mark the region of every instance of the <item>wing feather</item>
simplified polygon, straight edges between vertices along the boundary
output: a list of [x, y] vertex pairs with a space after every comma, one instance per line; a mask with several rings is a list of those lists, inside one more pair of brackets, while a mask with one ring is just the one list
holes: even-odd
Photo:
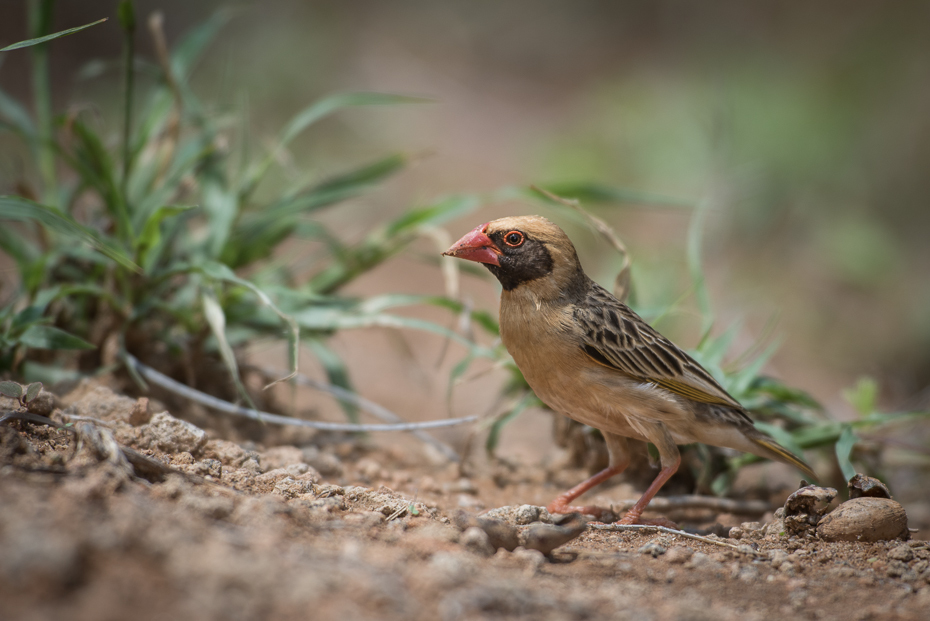
[[728, 406], [742, 411], [741, 405], [727, 393], [709, 373], [688, 355], [656, 331], [630, 309], [597, 284], [593, 284], [589, 294], [575, 309], [574, 317], [582, 331], [582, 347], [586, 354], [597, 363], [644, 382], [655, 384], [673, 393], [698, 402]]

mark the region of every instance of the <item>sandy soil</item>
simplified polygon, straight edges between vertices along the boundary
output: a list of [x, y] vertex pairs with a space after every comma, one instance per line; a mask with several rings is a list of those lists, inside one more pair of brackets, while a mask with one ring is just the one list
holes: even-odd
[[[617, 532], [553, 520], [543, 509], [528, 505], [490, 511], [518, 539], [496, 550], [494, 532], [476, 525], [480, 510], [507, 504], [507, 499], [553, 495], [558, 489], [539, 472], [508, 468], [497, 475], [463, 478], [456, 465], [438, 465], [414, 451], [377, 448], [355, 440], [275, 447], [235, 443], [103, 387], [86, 384], [62, 400], [52, 419], [74, 423], [66, 430], [16, 420], [0, 425], [0, 607], [3, 619], [405, 619], [767, 619], [779, 617], [830, 619], [925, 619], [930, 606], [930, 547], [920, 539], [838, 544], [747, 525], [741, 539], [693, 540], [667, 533]], [[547, 555], [532, 547], [554, 538], [570, 539]], [[723, 523], [753, 520], [752, 516], [715, 516]]]

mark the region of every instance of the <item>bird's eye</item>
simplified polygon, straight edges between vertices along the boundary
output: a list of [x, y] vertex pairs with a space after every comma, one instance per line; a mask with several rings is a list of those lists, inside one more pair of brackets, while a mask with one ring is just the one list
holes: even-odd
[[507, 233], [504, 237], [504, 241], [508, 246], [515, 247], [522, 245], [525, 240], [524, 234], [519, 231], [512, 231]]

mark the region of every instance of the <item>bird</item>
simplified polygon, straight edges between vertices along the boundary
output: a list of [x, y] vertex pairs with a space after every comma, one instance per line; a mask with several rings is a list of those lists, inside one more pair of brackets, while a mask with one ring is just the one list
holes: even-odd
[[609, 512], [596, 506], [576, 506], [571, 503], [588, 490], [622, 472], [630, 462], [629, 439], [653, 443], [659, 453], [660, 470], [655, 480], [618, 523], [675, 526], [664, 518], [645, 520], [641, 517], [647, 505], [682, 462], [678, 445], [696, 442], [738, 450], [793, 465], [813, 481], [817, 478], [808, 464], [755, 427], [746, 410], [699, 363], [648, 324], [631, 309], [586, 275], [571, 240], [560, 227], [541, 216], [510, 216], [479, 225], [441, 254], [483, 264], [502, 285], [499, 318], [500, 338], [532, 390], [551, 409], [602, 432], [610, 457], [606, 468], [557, 497], [546, 507], [550, 513], [581, 513], [600, 518]]

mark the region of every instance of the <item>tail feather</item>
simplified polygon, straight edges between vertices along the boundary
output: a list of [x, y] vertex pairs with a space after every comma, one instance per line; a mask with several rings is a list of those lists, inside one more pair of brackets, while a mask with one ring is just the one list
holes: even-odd
[[808, 464], [772, 439], [766, 436], [761, 435], [749, 438], [753, 443], [762, 448], [765, 455], [791, 465], [795, 467], [802, 472], [812, 481], [817, 481], [818, 478]]

